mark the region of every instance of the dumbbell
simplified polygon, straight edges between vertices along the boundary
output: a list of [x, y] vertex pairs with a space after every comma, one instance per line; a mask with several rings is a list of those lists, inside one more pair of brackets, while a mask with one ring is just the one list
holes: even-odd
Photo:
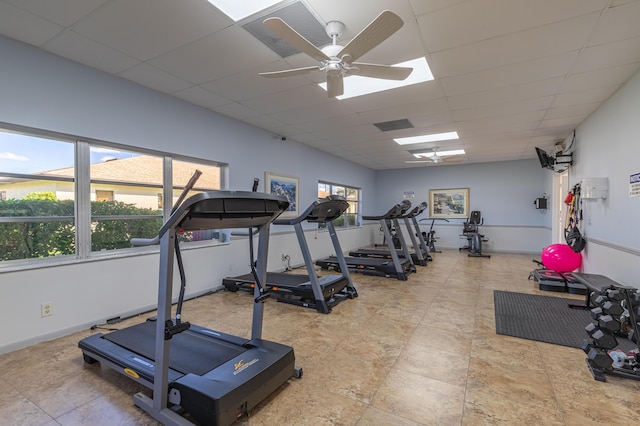
[[585, 328], [585, 330], [589, 336], [593, 339], [593, 343], [597, 348], [612, 349], [619, 345], [614, 335], [607, 331], [601, 329], [593, 323], [589, 323]]
[[604, 314], [608, 314], [610, 315], [617, 316], [621, 315], [624, 311], [624, 309], [620, 301], [608, 300], [602, 305], [602, 310]]
[[595, 307], [590, 310], [592, 319], [596, 320], [597, 321], [601, 315], [602, 316], [604, 313], [603, 308], [601, 307]]
[[604, 349], [594, 347], [590, 346], [586, 352], [590, 365], [597, 368], [609, 370], [612, 369], [613, 360]]
[[598, 326], [600, 329], [604, 329], [612, 333], [620, 332], [621, 328], [621, 323], [610, 315], [601, 315], [598, 320]]
[[595, 296], [591, 298], [592, 304], [595, 306], [601, 306], [608, 300], [607, 296], [600, 294], [595, 294], [594, 292]]
[[609, 289], [606, 291], [606, 295], [609, 299], [617, 301], [621, 301], [625, 298], [624, 293], [617, 289]]

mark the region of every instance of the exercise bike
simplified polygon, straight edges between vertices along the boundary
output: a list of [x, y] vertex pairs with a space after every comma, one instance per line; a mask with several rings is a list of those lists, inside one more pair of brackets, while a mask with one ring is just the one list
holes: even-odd
[[467, 244], [459, 249], [460, 251], [465, 250], [469, 250], [468, 257], [477, 257], [490, 258], [490, 255], [484, 254], [482, 252], [482, 242], [487, 242], [489, 239], [485, 239], [485, 235], [479, 233], [479, 228], [483, 223], [483, 219], [480, 211], [472, 211], [467, 221], [463, 223], [463, 233], [462, 237], [467, 239]]
[[[449, 220], [444, 218], [433, 218], [430, 228], [428, 232], [423, 231], [422, 234], [425, 241], [429, 249], [429, 253], [441, 253], [441, 250], [437, 250], [435, 246], [435, 241], [440, 238], [435, 236], [436, 232], [433, 228], [434, 226], [435, 220], [443, 220], [449, 223]], [[422, 219], [419, 221], [424, 221], [429, 219]]]

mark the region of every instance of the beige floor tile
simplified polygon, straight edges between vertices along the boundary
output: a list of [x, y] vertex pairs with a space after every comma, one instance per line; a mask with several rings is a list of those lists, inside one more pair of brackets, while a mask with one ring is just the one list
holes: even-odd
[[[604, 383], [593, 380], [581, 350], [495, 334], [494, 289], [577, 299], [582, 297], [540, 291], [528, 275], [535, 267], [531, 255], [492, 253], [491, 259], [475, 259], [453, 249], [434, 254], [434, 261], [404, 281], [381, 277], [352, 274], [360, 297], [342, 302], [329, 315], [272, 300], [265, 305], [263, 338], [291, 345], [304, 372], [302, 379], [291, 379], [236, 425], [395, 425], [404, 426], [427, 425], [635, 425], [640, 417], [638, 402], [640, 382], [611, 377]], [[133, 394], [151, 391], [105, 366], [84, 364], [77, 341], [100, 330], [87, 330], [0, 356], [0, 425], [157, 425], [156, 421], [133, 405]], [[183, 315], [194, 324], [249, 338], [251, 331], [252, 297], [247, 292], [219, 292], [185, 302]], [[117, 329], [143, 321], [154, 311], [114, 324]]]
[[369, 406], [365, 411], [360, 419], [356, 424], [358, 426], [417, 426], [425, 424], [423, 423], [419, 423], [384, 411], [371, 406]]
[[432, 425], [449, 425], [460, 424], [463, 412], [464, 392], [464, 387], [453, 385], [397, 369], [393, 369], [374, 397], [372, 405], [377, 408], [420, 423]]
[[410, 341], [399, 356], [394, 366], [397, 369], [454, 385], [461, 386], [465, 386], [467, 378], [469, 361], [469, 356], [451, 352], [444, 351], [427, 345], [429, 343], [420, 341], [414, 343]]

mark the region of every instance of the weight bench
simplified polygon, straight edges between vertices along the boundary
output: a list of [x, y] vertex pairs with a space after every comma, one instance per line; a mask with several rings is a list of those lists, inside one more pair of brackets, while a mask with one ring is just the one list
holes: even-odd
[[591, 300], [591, 292], [601, 293], [608, 288], [614, 287], [622, 289], [634, 289], [634, 287], [626, 287], [616, 282], [605, 276], [597, 274], [579, 273], [576, 272], [572, 274], [573, 278], [582, 284], [587, 288], [586, 296], [584, 302], [576, 303], [569, 303], [569, 307], [573, 309], [578, 309], [589, 310], [594, 307], [594, 305]]

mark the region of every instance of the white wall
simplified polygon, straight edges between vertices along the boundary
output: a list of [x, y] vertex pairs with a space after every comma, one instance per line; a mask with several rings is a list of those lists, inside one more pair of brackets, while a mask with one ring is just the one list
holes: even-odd
[[[427, 166], [410, 169], [380, 171], [376, 173], [376, 211], [371, 213], [364, 211], [365, 214], [376, 215], [382, 214], [402, 199], [404, 192], [413, 191], [416, 197], [411, 200], [414, 205], [428, 200], [429, 189], [462, 188], [469, 188], [470, 210], [480, 210], [484, 219], [484, 224], [479, 230], [490, 240], [482, 246], [488, 251], [516, 252], [538, 254], [545, 247], [551, 243], [551, 210], [536, 210], [533, 201], [544, 193], [550, 196], [552, 172], [541, 168], [537, 159], [527, 160], [473, 164], [467, 165]], [[461, 237], [464, 219], [449, 219], [449, 223], [442, 221], [436, 221], [434, 227], [439, 240], [436, 245], [443, 248], [459, 248], [467, 242]], [[431, 224], [426, 210], [418, 219], [422, 231], [428, 231]]]
[[638, 217], [640, 213], [640, 197], [629, 197], [629, 179], [631, 174], [640, 173], [640, 73], [637, 73], [600, 108], [577, 128], [575, 145], [573, 149], [574, 164], [568, 172], [571, 186], [585, 178], [598, 177], [608, 177], [609, 194], [606, 200], [583, 201], [583, 232], [588, 240], [583, 256], [583, 272], [605, 275], [623, 284], [640, 288], [640, 231], [638, 225]]
[[[317, 181], [326, 180], [362, 188], [364, 194], [373, 193], [374, 171], [289, 140], [284, 142], [261, 130], [171, 97], [41, 51], [31, 46], [0, 37], [0, 122], [37, 128], [82, 137], [229, 163], [229, 189], [250, 190], [255, 176], [263, 181], [265, 170], [298, 177], [300, 181], [300, 203], [304, 208], [317, 198]], [[0, 310], [6, 318], [15, 318], [10, 327], [0, 327], [0, 353], [99, 323], [114, 316], [125, 315], [156, 305], [158, 254], [149, 254], [133, 257], [94, 261], [48, 268], [9, 272], [0, 270]], [[224, 246], [187, 250], [184, 254], [191, 294], [198, 294], [220, 286], [223, 276], [248, 273], [248, 240], [241, 239]], [[280, 234], [284, 227], [274, 227], [276, 232], [271, 245], [272, 252], [285, 253], [298, 246], [294, 233]], [[348, 230], [349, 240], [342, 243], [346, 250], [365, 244], [370, 238], [369, 229]], [[54, 302], [54, 316], [41, 318], [40, 304]], [[313, 255], [319, 257], [331, 254], [325, 243]], [[366, 195], [363, 207], [371, 208], [374, 197]], [[281, 260], [275, 259], [274, 267], [282, 267]]]

